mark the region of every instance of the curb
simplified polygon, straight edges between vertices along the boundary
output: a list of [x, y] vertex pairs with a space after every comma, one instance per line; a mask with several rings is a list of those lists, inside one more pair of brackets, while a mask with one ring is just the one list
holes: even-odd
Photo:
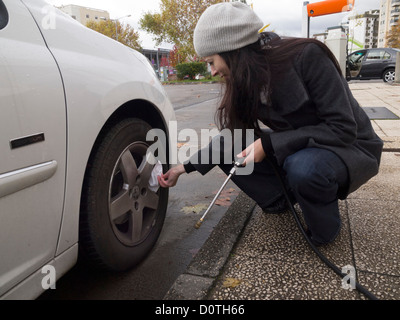
[[189, 265], [185, 272], [179, 276], [162, 300], [205, 300], [215, 281], [219, 275], [229, 258], [230, 254], [252, 213], [256, 203], [241, 191], [234, 201], [199, 251]]
[[398, 137], [385, 137], [381, 139], [385, 142], [384, 143], [383, 152], [400, 152], [400, 138]]

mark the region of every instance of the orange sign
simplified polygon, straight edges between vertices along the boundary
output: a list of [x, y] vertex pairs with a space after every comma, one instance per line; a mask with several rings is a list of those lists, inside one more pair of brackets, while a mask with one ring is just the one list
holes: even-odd
[[355, 0], [325, 0], [327, 1], [323, 1], [310, 4], [307, 5], [308, 16], [313, 17], [331, 14], [350, 11], [353, 9]]

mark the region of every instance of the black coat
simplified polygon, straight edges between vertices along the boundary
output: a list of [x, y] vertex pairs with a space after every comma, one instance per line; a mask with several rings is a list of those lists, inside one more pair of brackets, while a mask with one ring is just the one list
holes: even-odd
[[[308, 147], [324, 148], [332, 151], [342, 159], [348, 168], [349, 178], [349, 187], [339, 197], [344, 198], [378, 173], [383, 143], [374, 131], [370, 120], [353, 96], [345, 79], [337, 71], [333, 63], [319, 46], [315, 44], [307, 44], [291, 65], [273, 80], [272, 93], [271, 97], [272, 103], [269, 120], [261, 113], [260, 118], [267, 126], [273, 127], [275, 131], [262, 138], [263, 146], [266, 153], [272, 152], [280, 166], [284, 161], [289, 155]], [[196, 170], [203, 174], [207, 173], [214, 165], [193, 164]], [[200, 155], [195, 155], [195, 159], [200, 159]]]

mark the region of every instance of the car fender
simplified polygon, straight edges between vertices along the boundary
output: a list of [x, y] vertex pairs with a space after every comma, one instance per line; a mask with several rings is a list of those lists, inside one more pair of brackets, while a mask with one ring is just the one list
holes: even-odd
[[395, 69], [396, 65], [395, 67], [395, 64], [390, 64], [386, 66], [382, 72], [382, 77], [383, 75], [387, 70], [391, 69]]

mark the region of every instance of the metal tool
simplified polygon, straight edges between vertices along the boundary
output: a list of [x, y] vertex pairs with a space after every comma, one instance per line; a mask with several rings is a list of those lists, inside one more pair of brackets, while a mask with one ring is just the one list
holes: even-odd
[[243, 158], [236, 161], [235, 160], [234, 165], [230, 171], [229, 174], [219, 190], [207, 209], [203, 215], [195, 225], [195, 229], [199, 229], [206, 216], [212, 207], [226, 185], [229, 181], [236, 173], [237, 168], [245, 166], [243, 164], [245, 158]]

